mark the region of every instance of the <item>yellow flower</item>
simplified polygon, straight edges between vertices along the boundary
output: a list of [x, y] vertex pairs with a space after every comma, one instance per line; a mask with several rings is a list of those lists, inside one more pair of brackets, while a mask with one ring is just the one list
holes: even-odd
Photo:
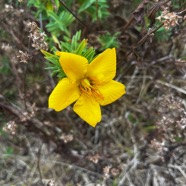
[[61, 66], [65, 73], [67, 77], [60, 80], [56, 87], [54, 89], [49, 97], [49, 108], [53, 108], [56, 111], [60, 111], [64, 109], [71, 104], [76, 101], [73, 107], [74, 112], [75, 112], [85, 121], [92, 126], [95, 127], [97, 123], [101, 121], [101, 110], [100, 105], [103, 106], [111, 103], [120, 98], [125, 92], [125, 86], [118, 82], [113, 80], [116, 74], [116, 53], [115, 48], [111, 49], [107, 49], [99, 55], [89, 64], [86, 58], [79, 55], [65, 52], [56, 52], [60, 57], [59, 61]]

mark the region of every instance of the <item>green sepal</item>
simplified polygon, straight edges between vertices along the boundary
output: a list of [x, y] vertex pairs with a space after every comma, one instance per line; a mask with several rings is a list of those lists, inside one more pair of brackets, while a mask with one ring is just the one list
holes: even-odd
[[[53, 40], [54, 38], [55, 42], [63, 52], [67, 52], [79, 55], [85, 57], [88, 61], [89, 63], [94, 59], [95, 55], [95, 49], [92, 47], [88, 47], [87, 44], [87, 39], [82, 39], [84, 40], [80, 41], [81, 34], [81, 31], [78, 31], [72, 38], [72, 40], [70, 37], [66, 36], [63, 37], [63, 42], [58, 41], [57, 37], [54, 34], [53, 36]], [[65, 77], [66, 77], [66, 75], [63, 70], [60, 64], [59, 59], [60, 58], [58, 55], [52, 54], [46, 51], [42, 50], [41, 51], [44, 55], [47, 60], [45, 69], [50, 70], [52, 75], [57, 75], [58, 78], [61, 79]], [[54, 50], [57, 51], [57, 49]]]
[[59, 60], [59, 56], [52, 54], [43, 50], [40, 51], [44, 54], [44, 55], [47, 60], [45, 69], [50, 70], [51, 70], [51, 72], [52, 76], [56, 74], [58, 75], [56, 76], [60, 79], [64, 78], [65, 76], [66, 78], [66, 75], [63, 70], [60, 64]]
[[87, 44], [87, 40], [86, 39], [82, 39], [84, 40], [80, 43], [75, 52], [75, 54], [81, 55]]
[[89, 62], [90, 63], [93, 59], [95, 55], [95, 49], [92, 47], [91, 47], [87, 50], [85, 50], [87, 51], [83, 53], [83, 55], [86, 59], [87, 57], [87, 59]]

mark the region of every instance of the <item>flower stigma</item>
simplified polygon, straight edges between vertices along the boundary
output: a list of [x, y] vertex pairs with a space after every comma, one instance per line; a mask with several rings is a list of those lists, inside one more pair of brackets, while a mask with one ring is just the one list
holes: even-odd
[[80, 81], [80, 85], [79, 87], [82, 93], [84, 93], [89, 96], [93, 96], [96, 100], [104, 100], [104, 96], [102, 94], [96, 86], [96, 83], [93, 81], [86, 78], [85, 78]]

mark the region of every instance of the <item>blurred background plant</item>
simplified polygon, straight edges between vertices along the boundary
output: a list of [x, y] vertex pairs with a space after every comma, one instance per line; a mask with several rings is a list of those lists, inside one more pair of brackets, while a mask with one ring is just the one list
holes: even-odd
[[[66, 2], [58, 0], [53, 1], [49, 0], [42, 0], [44, 1], [38, 0], [28, 0], [27, 6], [31, 8], [31, 7], [35, 7], [36, 9], [37, 10], [32, 13], [40, 20], [40, 27], [42, 28], [43, 21], [49, 21], [46, 25], [46, 29], [50, 33], [52, 37], [48, 37], [51, 43], [51, 49], [55, 41], [58, 45], [58, 39], [61, 39], [61, 37], [68, 36], [72, 36], [72, 30], [70, 29], [70, 25], [72, 28], [72, 24], [77, 18], [86, 28], [86, 24], [84, 24], [84, 22], [89, 20], [91, 22], [100, 21], [102, 24], [104, 21], [110, 14], [108, 10], [109, 6], [107, 1], [105, 0], [101, 0], [97, 1], [93, 0], [87, 1], [78, 0], [77, 2], [72, 1], [66, 1]], [[110, 42], [110, 46], [115, 46], [115, 34], [112, 38], [108, 32], [106, 40]], [[73, 13], [73, 11], [77, 12], [78, 16]], [[71, 10], [69, 10], [71, 9], [67, 7], [72, 7], [75, 9]], [[102, 46], [103, 50], [104, 49], [108, 48]], [[103, 42], [99, 42], [102, 43], [103, 45]]]
[[[102, 185], [111, 186], [136, 185], [159, 186], [186, 185], [186, 137], [185, 131], [186, 105], [185, 101], [186, 89], [186, 40], [185, 13], [186, 5], [184, 0], [176, 0], [162, 1], [158, 0], [148, 1], [137, 0], [133, 1], [113, 0], [114, 1], [98, 0], [85, 1], [79, 0], [26, 0], [2, 0], [0, 4], [0, 134], [0, 185], [5, 186], [14, 185], [18, 186], [29, 185], [37, 186], [46, 185]], [[90, 62], [95, 55], [109, 47], [117, 47], [117, 80], [125, 84], [127, 88], [127, 94], [115, 103], [102, 109], [103, 119], [96, 129], [90, 127], [77, 117], [70, 106], [65, 111], [57, 113], [47, 108], [47, 99], [58, 80], [65, 76], [58, 63], [58, 57], [55, 52], [61, 50], [79, 54], [87, 57]]]

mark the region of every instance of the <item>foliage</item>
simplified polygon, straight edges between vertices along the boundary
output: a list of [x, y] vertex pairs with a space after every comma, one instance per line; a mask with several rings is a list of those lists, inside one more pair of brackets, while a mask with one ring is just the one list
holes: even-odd
[[66, 76], [64, 72], [61, 67], [60, 63], [59, 62], [59, 57], [56, 55], [50, 53], [43, 50], [40, 51], [45, 55], [45, 60], [46, 58], [49, 62], [46, 63], [47, 66], [46, 69], [51, 70], [52, 74], [52, 75], [56, 75], [57, 73], [57, 77], [60, 79], [64, 78]]
[[0, 73], [7, 75], [10, 74], [10, 69], [9, 60], [7, 56], [1, 56], [0, 58], [2, 62], [0, 65]]
[[59, 6], [59, 1], [57, 0], [52, 1], [50, 0], [28, 0], [27, 6], [29, 7], [33, 7], [32, 6], [36, 8], [37, 10], [36, 12], [32, 12], [34, 13], [36, 17], [39, 17], [41, 13], [44, 17], [45, 19], [46, 17], [46, 15], [48, 11], [53, 11], [55, 6], [56, 7], [58, 8]]
[[64, 41], [61, 42], [61, 47], [60, 47], [62, 51], [64, 51], [80, 55], [84, 56], [90, 63], [94, 57], [95, 53], [95, 49], [94, 51], [93, 47], [87, 47], [87, 41], [85, 38], [84, 40], [80, 42], [81, 32], [82, 31], [78, 31], [72, 38], [71, 40], [69, 37], [64, 36]]
[[168, 41], [169, 38], [171, 34], [171, 31], [169, 30], [167, 30], [163, 27], [160, 28], [160, 30], [159, 28], [155, 34], [155, 36], [158, 40], [158, 41], [162, 42], [163, 40], [164, 42]]
[[117, 37], [118, 39], [118, 35], [121, 33], [117, 32], [112, 35], [111, 33], [107, 32], [107, 33], [98, 37], [98, 41], [100, 42], [101, 46], [101, 48], [99, 49], [103, 50], [107, 48], [113, 48], [113, 47], [117, 48], [119, 47], [119, 43]]
[[[72, 39], [67, 36], [64, 36], [64, 40], [60, 43], [60, 49], [65, 52], [68, 52], [80, 55], [85, 57], [90, 63], [94, 57], [95, 53], [95, 49], [94, 51], [93, 47], [87, 47], [87, 40], [85, 39], [80, 42], [81, 32], [82, 31], [78, 31], [72, 38]], [[57, 74], [57, 77], [60, 79], [64, 78], [66, 76], [60, 65], [58, 56], [42, 50], [42, 52], [45, 56], [45, 58], [50, 62], [47, 62], [47, 68], [45, 69], [51, 70], [52, 74], [52, 75]], [[54, 50], [57, 51], [57, 49]]]
[[58, 36], [63, 32], [67, 35], [69, 36], [70, 34], [70, 30], [69, 32], [68, 26], [75, 20], [71, 13], [64, 11], [62, 11], [58, 16], [55, 12], [51, 11], [47, 11], [47, 13], [50, 19], [50, 22], [46, 25], [46, 29], [47, 28], [49, 32], [51, 32], [52, 35]]
[[[28, 0], [27, 6], [31, 7], [35, 7], [37, 11], [34, 13], [36, 17], [40, 19], [40, 21], [44, 20], [48, 20], [49, 22], [50, 23], [46, 24], [47, 31], [51, 33], [51, 37], [48, 38], [48, 40], [51, 44], [51, 47], [55, 41], [59, 41], [57, 39], [63, 35], [70, 37], [70, 35], [69, 26], [73, 23], [75, 19], [74, 15], [70, 12], [61, 4], [59, 0], [52, 1], [50, 0]], [[101, 0], [97, 1], [93, 0], [87, 1], [78, 0], [77, 4], [79, 5], [78, 14], [84, 21], [88, 14], [91, 18], [92, 23], [93, 22], [98, 21], [104, 21], [110, 14], [108, 10], [109, 6], [106, 0]], [[110, 42], [112, 43], [106, 45], [108, 46], [112, 46], [117, 47], [119, 46], [117, 42], [115, 41], [116, 39], [117, 33], [114, 34], [113, 39], [111, 35], [112, 34], [107, 33], [107, 34], [104, 38], [100, 37], [100, 41], [102, 45], [104, 41], [105, 42]], [[69, 6], [70, 8], [73, 4], [73, 1], [68, 1], [65, 6]], [[101, 50], [105, 49], [107, 47], [103, 47]], [[108, 39], [107, 41], [105, 40]]]
[[79, 11], [78, 9], [78, 13], [80, 13], [80, 16], [84, 11], [84, 14], [87, 13], [91, 16], [93, 22], [100, 20], [100, 21], [105, 19], [110, 15], [108, 11], [109, 6], [108, 5], [107, 0], [91, 0], [89, 1], [79, 0], [80, 6]]

